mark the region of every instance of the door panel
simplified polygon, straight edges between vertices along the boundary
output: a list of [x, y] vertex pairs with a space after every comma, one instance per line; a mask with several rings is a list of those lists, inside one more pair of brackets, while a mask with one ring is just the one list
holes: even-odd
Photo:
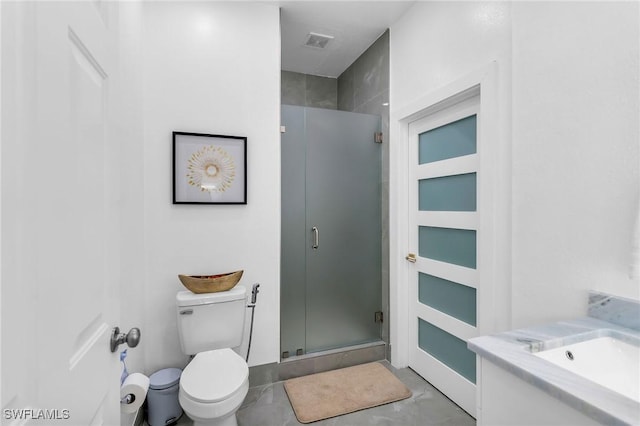
[[465, 322], [472, 326], [476, 326], [477, 322], [477, 306], [476, 289], [453, 281], [447, 280], [431, 275], [419, 272], [418, 293], [418, 299], [420, 303], [431, 307], [452, 317]]
[[17, 4], [10, 13], [29, 23], [28, 28], [13, 28], [20, 36], [12, 65], [25, 71], [25, 75], [15, 81], [18, 90], [33, 101], [20, 106], [21, 121], [14, 130], [21, 147], [11, 146], [11, 152], [19, 156], [24, 168], [17, 171], [24, 204], [16, 208], [28, 212], [17, 224], [27, 247], [23, 252], [29, 259], [19, 259], [12, 274], [19, 279], [10, 286], [25, 285], [20, 291], [33, 296], [33, 302], [16, 311], [10, 311], [17, 319], [29, 315], [34, 316], [33, 335], [24, 336], [20, 327], [3, 328], [3, 339], [21, 343], [16, 347], [33, 354], [33, 358], [22, 367], [35, 368], [30, 389], [10, 385], [11, 399], [2, 401], [5, 408], [56, 410], [67, 411], [69, 417], [47, 419], [53, 424], [119, 424], [119, 382], [118, 355], [109, 352], [109, 333], [118, 318], [118, 265], [110, 263], [117, 241], [113, 234], [114, 206], [108, 203], [111, 186], [107, 173], [109, 70], [114, 66], [110, 48], [113, 36], [107, 26], [107, 16], [118, 8], [117, 3], [88, 2], [34, 2], [26, 5]]
[[[73, 420], [83, 424], [91, 424], [105, 403], [112, 412], [118, 407], [117, 398], [105, 399], [113, 387], [113, 376], [117, 377], [117, 358], [109, 352], [107, 343], [111, 323], [114, 319], [109, 303], [108, 285], [116, 285], [106, 264], [109, 241], [106, 198], [108, 182], [105, 175], [105, 155], [107, 128], [106, 106], [108, 57], [105, 49], [108, 33], [99, 11], [93, 3], [85, 5], [53, 3], [49, 5], [39, 4], [38, 18], [39, 22], [38, 69], [39, 104], [36, 121], [39, 134], [37, 145], [43, 155], [38, 156], [40, 173], [47, 178], [47, 186], [52, 189], [44, 197], [46, 212], [38, 220], [41, 235], [39, 272], [41, 281], [57, 284], [39, 286], [41, 315], [48, 313], [52, 318], [39, 320], [39, 342], [49, 348], [60, 348], [57, 356], [39, 357], [39, 370], [43, 376], [39, 400], [45, 407], [69, 406]], [[75, 387], [60, 393], [60, 382], [72, 383]], [[86, 389], [70, 402], [69, 395], [78, 394], [74, 389]], [[69, 305], [71, 299], [73, 308], [60, 311], [60, 307]]]
[[473, 115], [453, 121], [424, 132], [419, 135], [419, 151], [418, 158], [419, 164], [424, 164], [468, 155], [475, 154], [477, 150], [476, 138], [477, 130], [477, 115]]
[[467, 349], [467, 346], [465, 341], [422, 319], [419, 319], [418, 336], [418, 346], [438, 360], [471, 382], [475, 384], [476, 380], [476, 369], [475, 354]]
[[476, 231], [473, 230], [448, 228], [444, 227], [418, 226], [418, 253], [422, 257], [474, 269], [477, 263], [476, 248]]
[[[476, 211], [477, 202], [476, 201], [476, 173], [465, 173], [456, 175], [446, 176], [419, 180], [419, 211]], [[452, 198], [451, 194], [457, 194]]]
[[283, 105], [281, 109], [281, 121], [287, 130], [281, 134], [281, 161], [282, 165], [281, 188], [282, 199], [281, 218], [281, 341], [282, 351], [288, 351], [292, 356], [298, 349], [306, 348], [306, 262], [307, 230], [305, 209], [306, 189], [306, 147], [305, 124], [305, 108]]

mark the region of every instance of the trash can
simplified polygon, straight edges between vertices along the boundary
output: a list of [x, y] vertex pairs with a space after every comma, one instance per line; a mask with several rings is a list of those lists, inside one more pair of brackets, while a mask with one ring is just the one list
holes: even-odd
[[177, 421], [181, 416], [183, 412], [178, 400], [179, 388], [179, 382], [182, 370], [178, 368], [166, 368], [153, 373], [150, 377], [149, 389], [147, 396], [148, 412], [147, 421], [150, 426], [163, 426], [171, 424]]

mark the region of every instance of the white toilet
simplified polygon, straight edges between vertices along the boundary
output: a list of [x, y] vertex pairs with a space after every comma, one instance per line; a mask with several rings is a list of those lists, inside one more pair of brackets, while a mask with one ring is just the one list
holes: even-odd
[[179, 388], [179, 402], [184, 411], [194, 422], [194, 426], [237, 426], [236, 413], [249, 390], [248, 366], [244, 359], [231, 349], [240, 345], [243, 339], [246, 304], [246, 289], [240, 285], [230, 290], [216, 293], [196, 294], [189, 291], [179, 292], [176, 296], [178, 332], [183, 353], [195, 356], [182, 372]]

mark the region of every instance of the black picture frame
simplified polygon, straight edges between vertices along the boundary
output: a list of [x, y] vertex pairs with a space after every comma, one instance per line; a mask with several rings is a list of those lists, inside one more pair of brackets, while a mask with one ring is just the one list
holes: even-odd
[[173, 204], [247, 204], [247, 137], [174, 131], [172, 137], [173, 159]]

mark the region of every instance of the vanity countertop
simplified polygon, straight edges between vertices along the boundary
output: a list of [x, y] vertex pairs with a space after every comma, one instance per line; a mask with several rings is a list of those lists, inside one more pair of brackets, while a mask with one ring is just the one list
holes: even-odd
[[599, 422], [608, 425], [640, 425], [640, 403], [533, 355], [543, 347], [547, 349], [577, 342], [584, 340], [585, 335], [594, 335], [600, 333], [614, 332], [618, 338], [637, 344], [640, 340], [640, 332], [613, 323], [589, 317], [564, 321], [473, 338], [468, 341], [468, 348], [483, 358], [491, 362]]

